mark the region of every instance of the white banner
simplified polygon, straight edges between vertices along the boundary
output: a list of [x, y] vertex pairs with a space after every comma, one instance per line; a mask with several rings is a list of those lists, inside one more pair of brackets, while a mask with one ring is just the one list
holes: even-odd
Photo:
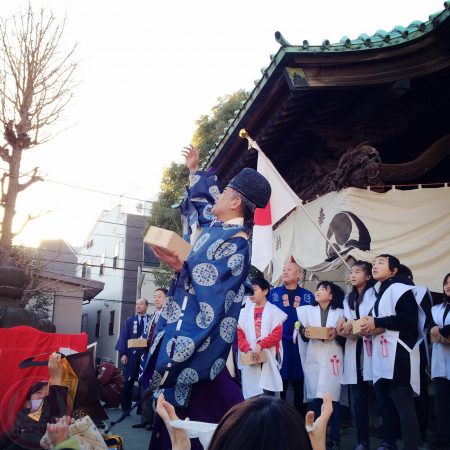
[[[306, 209], [342, 256], [371, 261], [380, 253], [389, 253], [397, 257], [412, 270], [416, 284], [425, 285], [435, 292], [442, 292], [442, 282], [444, 275], [450, 271], [450, 188], [421, 188], [405, 191], [392, 189], [384, 194], [362, 189], [349, 188], [339, 192], [333, 192], [305, 205]], [[283, 264], [292, 255], [299, 264], [307, 270], [313, 272], [330, 271], [340, 266], [342, 262], [301, 208], [297, 208], [274, 232], [273, 247], [274, 252], [272, 280], [279, 278]]]

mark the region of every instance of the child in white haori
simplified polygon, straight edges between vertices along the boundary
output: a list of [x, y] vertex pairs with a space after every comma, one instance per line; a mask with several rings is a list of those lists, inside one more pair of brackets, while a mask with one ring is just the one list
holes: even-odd
[[[323, 281], [318, 284], [315, 296], [317, 305], [308, 305], [297, 308], [297, 312], [300, 328], [299, 350], [301, 355], [305, 379], [305, 400], [311, 403], [310, 407], [315, 413], [316, 417], [320, 416], [320, 411], [323, 397], [325, 393], [330, 393], [333, 401], [333, 413], [329, 423], [330, 427], [329, 442], [326, 448], [334, 450], [339, 449], [340, 439], [340, 407], [339, 403], [341, 390], [341, 381], [343, 370], [343, 347], [345, 339], [337, 335], [336, 327], [340, 318], [342, 318], [344, 313], [342, 306], [344, 295], [343, 289], [331, 282]], [[312, 337], [312, 331], [309, 327], [329, 327], [328, 339], [317, 339]]]
[[447, 425], [450, 417], [450, 272], [445, 277], [443, 282], [444, 298], [444, 303], [432, 307], [432, 316], [433, 326], [429, 332], [433, 341], [431, 372], [432, 377], [435, 397], [435, 405], [437, 425], [437, 438], [434, 444], [438, 447], [450, 447], [450, 427]]
[[[269, 283], [263, 277], [253, 277], [251, 281], [253, 294], [240, 313], [238, 324], [238, 346], [240, 354], [248, 352], [255, 363], [250, 365], [240, 365], [241, 373], [243, 394], [245, 399], [262, 394], [272, 395], [283, 390], [283, 385], [280, 370], [282, 358], [282, 347], [280, 343], [283, 329], [282, 324], [287, 317], [286, 313], [267, 301], [267, 297], [270, 287]], [[266, 357], [266, 361], [259, 363], [261, 351]]]
[[344, 318], [338, 329], [338, 333], [346, 337], [344, 356], [344, 364], [342, 380], [342, 384], [350, 385], [351, 389], [357, 433], [357, 446], [354, 450], [369, 450], [369, 383], [372, 378], [372, 335], [363, 336], [359, 333], [353, 335], [353, 322], [371, 314], [376, 299], [373, 287], [374, 283], [371, 272], [373, 265], [365, 261], [358, 261], [351, 267], [350, 281], [352, 285], [352, 290], [344, 299]]

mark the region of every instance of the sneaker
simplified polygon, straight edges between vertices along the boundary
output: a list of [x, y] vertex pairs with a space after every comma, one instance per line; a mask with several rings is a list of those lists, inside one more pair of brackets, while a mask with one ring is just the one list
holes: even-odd
[[355, 447], [355, 450], [370, 450], [369, 445], [364, 442], [360, 443]]

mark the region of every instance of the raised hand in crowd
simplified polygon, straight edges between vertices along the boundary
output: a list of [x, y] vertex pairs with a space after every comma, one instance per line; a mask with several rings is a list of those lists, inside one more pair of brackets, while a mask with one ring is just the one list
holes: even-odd
[[326, 433], [328, 422], [333, 412], [332, 399], [330, 394], [326, 393], [323, 398], [323, 403], [321, 409], [321, 414], [314, 422], [314, 412], [310, 411], [306, 414], [305, 421], [305, 426], [309, 436], [313, 450], [326, 450]]
[[185, 430], [173, 428], [170, 422], [173, 420], [177, 420], [178, 416], [176, 415], [174, 406], [165, 400], [164, 395], [162, 394], [158, 397], [156, 410], [158, 414], [164, 422], [169, 434], [171, 440], [172, 446], [172, 450], [190, 450], [191, 446], [190, 440]]
[[62, 385], [63, 369], [61, 362], [61, 354], [55, 352], [50, 355], [48, 363], [49, 379], [49, 385]]
[[65, 416], [56, 419], [56, 423], [52, 424], [47, 422], [47, 435], [48, 439], [41, 440], [41, 447], [48, 449], [64, 442], [65, 448], [78, 449], [79, 447], [77, 442], [74, 438], [69, 441], [70, 437], [69, 432], [69, 427], [75, 420], [69, 416]]

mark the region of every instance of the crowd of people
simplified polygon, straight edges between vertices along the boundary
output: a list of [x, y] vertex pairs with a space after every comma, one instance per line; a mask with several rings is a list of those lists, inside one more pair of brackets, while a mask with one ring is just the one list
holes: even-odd
[[[116, 348], [123, 366], [123, 387], [117, 380], [109, 391], [102, 389], [114, 380], [111, 361], [101, 361], [98, 374], [103, 399], [113, 406], [121, 405], [123, 418], [131, 414], [134, 388], [138, 385], [138, 403], [142, 420], [132, 427], [153, 429], [149, 449], [278, 449], [339, 450], [343, 417], [350, 411], [356, 430], [355, 450], [369, 450], [371, 417], [376, 416], [381, 420], [379, 450], [396, 450], [399, 437], [405, 450], [416, 450], [429, 445], [442, 449], [450, 448], [450, 275], [444, 276], [442, 301], [434, 304], [427, 288], [414, 285], [412, 272], [393, 255], [381, 254], [371, 263], [356, 260], [351, 269], [351, 291], [347, 294], [333, 281], [319, 281], [314, 294], [300, 286], [303, 269], [292, 259], [284, 264], [280, 286], [274, 288], [261, 276], [249, 278], [251, 223], [256, 207], [264, 208], [271, 197], [270, 185], [260, 173], [248, 168], [238, 173], [221, 193], [215, 173], [199, 171], [198, 150], [189, 145], [183, 153], [190, 173], [187, 195], [181, 206], [184, 237], [192, 243], [192, 250], [184, 262], [176, 252], [153, 245], [155, 255], [175, 270], [170, 289], [158, 288], [154, 295], [155, 311], [149, 315], [147, 299], [136, 300], [136, 313], [123, 324]], [[41, 416], [39, 431], [54, 439], [56, 434], [70, 449], [69, 422], [65, 417], [46, 427], [46, 420], [64, 416], [62, 410]], [[48, 406], [53, 404], [58, 382], [50, 371], [51, 386], [43, 393], [38, 390], [30, 393], [23, 415], [28, 421], [35, 408], [35, 400], [45, 398]], [[432, 443], [428, 432], [430, 378], [434, 396], [436, 427]], [[199, 439], [189, 439], [184, 428], [190, 429]], [[290, 388], [293, 392], [293, 407], [286, 400]], [[14, 430], [21, 427], [19, 417]], [[16, 430], [10, 436], [18, 440]]]

